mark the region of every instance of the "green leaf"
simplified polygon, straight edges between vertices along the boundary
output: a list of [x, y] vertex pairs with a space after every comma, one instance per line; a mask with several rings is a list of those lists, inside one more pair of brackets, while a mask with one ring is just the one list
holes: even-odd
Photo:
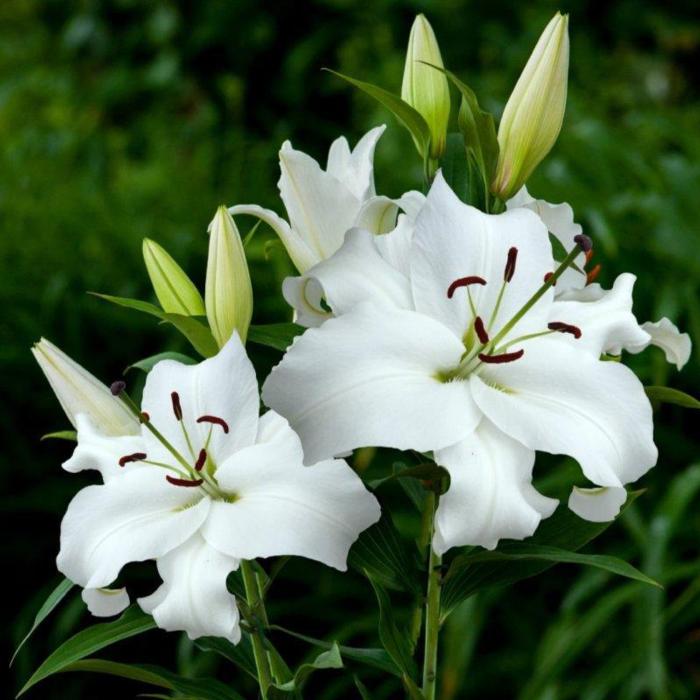
[[469, 163], [463, 135], [450, 132], [447, 136], [445, 153], [440, 163], [445, 180], [461, 201], [471, 204]]
[[496, 551], [478, 551], [458, 556], [452, 563], [449, 571], [444, 580], [447, 581], [461, 570], [474, 564], [496, 562], [500, 561], [509, 562], [536, 560], [557, 563], [568, 563], [579, 564], [601, 569], [614, 574], [642, 582], [659, 588], [663, 588], [660, 583], [647, 576], [625, 561], [615, 557], [604, 555], [581, 554], [556, 547], [533, 544], [529, 542], [520, 543], [505, 543]]
[[204, 357], [210, 357], [216, 354], [219, 348], [209, 328], [196, 317], [165, 312], [157, 306], [145, 301], [97, 293], [91, 293], [92, 295], [122, 307], [138, 311], [155, 317], [174, 326], [184, 335], [196, 351]]
[[160, 667], [152, 665], [128, 664], [98, 659], [87, 659], [75, 662], [62, 669], [62, 672], [91, 672], [107, 674], [141, 682], [170, 690], [186, 696], [200, 700], [243, 700], [242, 696], [228, 686], [217, 680], [206, 678], [185, 678]]
[[397, 590], [408, 590], [420, 595], [421, 590], [416, 580], [416, 574], [418, 569], [416, 553], [409, 551], [394, 525], [390, 515], [383, 513], [380, 520], [362, 533], [349, 552], [348, 564], [361, 573], [365, 573], [386, 588]]
[[344, 80], [372, 97], [389, 110], [410, 133], [414, 140], [420, 154], [425, 160], [428, 156], [430, 147], [430, 130], [427, 123], [420, 113], [399, 97], [375, 85], [350, 77], [329, 69], [325, 70]]
[[[24, 645], [35, 631], [42, 621], [46, 619], [50, 614], [54, 610], [73, 587], [74, 583], [64, 577], [63, 579], [52, 591], [41, 606], [34, 619], [32, 626], [17, 647], [10, 661], [10, 666], [12, 665], [17, 655]], [[59, 432], [42, 437], [60, 437]]]
[[311, 673], [317, 670], [328, 669], [338, 669], [343, 667], [340, 649], [337, 643], [333, 642], [330, 649], [319, 654], [312, 662], [301, 664], [295, 672], [293, 678], [286, 683], [273, 685], [268, 691], [268, 697], [272, 700], [287, 698], [288, 693], [294, 693], [300, 690]]
[[75, 442], [77, 441], [77, 432], [74, 430], [64, 430], [62, 431], [58, 431], [45, 434], [40, 438], [41, 441], [49, 439], [58, 439]]
[[677, 405], [687, 408], [696, 409], [700, 409], [700, 401], [692, 396], [679, 390], [668, 387], [660, 386], [645, 386], [645, 392], [650, 400]]
[[384, 648], [397, 666], [402, 670], [404, 674], [413, 679], [416, 675], [417, 671], [415, 663], [411, 653], [409, 642], [409, 636], [406, 632], [399, 629], [394, 618], [392, 603], [386, 591], [366, 572], [368, 578], [374, 590], [379, 607], [379, 618], [378, 631], [380, 640]]
[[142, 612], [138, 606], [132, 605], [115, 621], [97, 624], [81, 631], [59, 646], [39, 667], [20, 690], [18, 697], [40, 681], [56, 673], [66, 669], [66, 667], [105, 647], [127, 638], [132, 637], [155, 628], [155, 623], [152, 617]]
[[[455, 606], [478, 591], [486, 588], [510, 585], [520, 580], [534, 576], [554, 566], [556, 562], [541, 559], [537, 560], [507, 561], [505, 560], [475, 563], [467, 567], [457, 566], [454, 572], [448, 570], [442, 591], [442, 617], [446, 617]], [[543, 521], [533, 537], [528, 540], [528, 544], [553, 547], [575, 552], [610, 527], [611, 522], [595, 523], [581, 519], [566, 507], [560, 506], [551, 517]], [[629, 493], [623, 511], [640, 495], [641, 491]]]
[[353, 680], [360, 696], [361, 700], [371, 700], [371, 696], [367, 688], [357, 676], [358, 675], [353, 675]]
[[216, 653], [230, 661], [257, 681], [257, 673], [250, 636], [248, 633], [244, 632], [239, 643], [235, 645], [226, 639], [218, 637], [200, 637], [194, 641], [195, 646], [203, 651]]
[[184, 354], [170, 351], [156, 354], [136, 362], [130, 365], [126, 368], [125, 373], [132, 369], [138, 369], [146, 373], [147, 373], [159, 362], [165, 360], [173, 360], [186, 365], [194, 365], [198, 361]]
[[[384, 649], [374, 648], [362, 648], [343, 645], [338, 645], [342, 657], [391, 674], [399, 677], [403, 674], [399, 668]], [[270, 625], [269, 629], [278, 631], [318, 647], [329, 650], [333, 647], [334, 643], [328, 642], [299, 633], [277, 625]]]
[[271, 347], [278, 350], [285, 351], [293, 341], [295, 337], [303, 332], [305, 328], [294, 323], [277, 323], [275, 324], [251, 325], [248, 334], [248, 341], [261, 345]]

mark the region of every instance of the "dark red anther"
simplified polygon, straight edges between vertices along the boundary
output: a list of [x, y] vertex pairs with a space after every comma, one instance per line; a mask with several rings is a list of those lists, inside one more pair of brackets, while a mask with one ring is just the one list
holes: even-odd
[[581, 337], [582, 333], [579, 327], [569, 324], [562, 322], [549, 322], [548, 325], [548, 329], [554, 331], [564, 333], [568, 333], [572, 335], [577, 339]]
[[574, 237], [574, 241], [584, 253], [588, 253], [592, 248], [592, 241], [590, 237], [584, 234], [579, 234]]
[[587, 251], [585, 255], [586, 260], [586, 264], [588, 264], [593, 256], [593, 251], [592, 249], [588, 251]]
[[515, 271], [516, 261], [517, 261], [518, 249], [515, 247], [511, 247], [508, 252], [507, 256], [507, 260], [504, 271], [504, 281], [509, 283], [512, 279]]
[[195, 480], [177, 478], [166, 474], [166, 480], [170, 483], [177, 486], [190, 487], [198, 487], [203, 483], [203, 479], [193, 479]]
[[229, 427], [226, 421], [219, 417], [210, 415], [205, 415], [198, 418], [196, 422], [201, 423], [205, 422], [218, 425], [224, 430], [224, 433], [229, 434]]
[[201, 449], [194, 467], [196, 471], [201, 471], [207, 459], [207, 453], [205, 449]]
[[483, 344], [489, 343], [489, 337], [484, 325], [483, 321], [481, 317], [477, 316], [474, 321], [474, 328], [479, 340]]
[[597, 263], [587, 274], [587, 284], [593, 283], [597, 278], [601, 270], [601, 265]]
[[[543, 278], [544, 283], [546, 283], [553, 277], [554, 273], [553, 272], [549, 272], [544, 275], [544, 280]], [[556, 286], [556, 279], [552, 284], [552, 286]]]
[[171, 399], [173, 412], [177, 420], [182, 421], [183, 415], [179, 395], [177, 392], [173, 391], [171, 394]]
[[520, 350], [508, 353], [505, 353], [497, 355], [489, 355], [482, 353], [478, 355], [479, 359], [483, 362], [489, 364], [499, 364], [512, 362], [521, 358], [524, 354], [524, 350], [520, 348]]
[[115, 396], [119, 396], [126, 388], [126, 383], [121, 380], [117, 380], [112, 383], [110, 387], [111, 394]]
[[142, 411], [139, 416], [141, 423], [146, 423], [150, 421], [150, 414], [144, 411]]
[[139, 452], [140, 453], [135, 453], [121, 457], [118, 462], [119, 466], [122, 467], [129, 463], [141, 461], [147, 458], [147, 454]]
[[451, 283], [447, 291], [447, 296], [451, 299], [455, 291], [459, 288], [475, 284], [485, 285], [486, 281], [482, 277], [476, 276], [468, 276], [466, 277], [460, 278]]

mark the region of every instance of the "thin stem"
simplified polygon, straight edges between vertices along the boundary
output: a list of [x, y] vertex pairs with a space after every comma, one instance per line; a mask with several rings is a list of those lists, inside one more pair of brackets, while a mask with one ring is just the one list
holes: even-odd
[[[426, 501], [422, 512], [420, 533], [417, 542], [419, 553], [422, 558], [427, 558], [427, 565], [430, 566], [430, 550], [429, 550], [433, 527], [434, 493], [430, 492], [426, 497]], [[425, 604], [425, 597], [421, 595], [417, 599], [410, 618], [410, 642], [412, 651], [415, 651], [423, 624], [423, 608]]]
[[[251, 630], [251, 637], [260, 690], [263, 700], [267, 700], [268, 694], [268, 689], [272, 682], [272, 678], [269, 660], [261, 634], [260, 627], [254, 623]], [[255, 573], [250, 562], [243, 560], [240, 565], [247, 601], [253, 615], [257, 617], [260, 613], [262, 601]]]
[[[426, 700], [436, 700], [438, 640], [440, 623], [440, 602], [441, 588], [440, 573], [441, 557], [430, 546], [429, 565], [426, 603], [423, 678], [422, 692]], [[430, 492], [425, 506], [430, 514], [430, 529], [431, 541], [434, 528], [434, 516], [438, 500], [436, 494]]]

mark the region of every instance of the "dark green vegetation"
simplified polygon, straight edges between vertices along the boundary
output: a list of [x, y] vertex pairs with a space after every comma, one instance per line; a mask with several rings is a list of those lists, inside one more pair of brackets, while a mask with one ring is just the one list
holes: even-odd
[[[287, 138], [319, 158], [339, 132], [354, 140], [373, 124], [390, 123], [377, 152], [377, 189], [390, 196], [420, 184], [421, 166], [409, 137], [379, 106], [319, 68], [327, 66], [398, 92], [409, 26], [416, 11], [426, 11], [440, 40], [446, 65], [476, 90], [482, 106], [498, 114], [543, 25], [560, 5], [498, 1], [489, 3], [326, 0], [307, 4], [219, 0], [181, 2], [6, 0], [0, 4], [0, 317], [3, 561], [7, 636], [4, 658], [26, 633], [39, 606], [60, 580], [54, 567], [60, 519], [72, 494], [91, 477], [66, 475], [58, 467], [71, 448], [65, 441], [38, 442], [41, 434], [69, 427], [28, 350], [43, 333], [107, 382], [119, 376], [127, 365], [161, 350], [188, 351], [174, 330], [84, 294], [88, 290], [145, 299], [150, 293], [140, 257], [143, 236], [163, 243], [201, 286], [204, 278], [207, 224], [219, 203], [255, 202], [278, 209], [276, 148]], [[659, 465], [638, 484], [645, 489], [618, 522], [582, 551], [621, 557], [664, 584], [664, 591], [596, 568], [562, 564], [508, 589], [484, 589], [456, 606], [445, 624], [442, 651], [442, 699], [520, 697], [527, 700], [697, 697], [700, 687], [700, 494], [696, 412], [663, 404], [658, 413]], [[604, 285], [625, 269], [637, 273], [636, 308], [640, 320], [667, 315], [700, 340], [700, 201], [700, 82], [690, 70], [700, 51], [700, 20], [682, 3], [573, 1], [560, 8], [571, 12], [572, 63], [569, 106], [560, 142], [530, 182], [530, 192], [553, 201], [568, 200], [594, 243]], [[357, 572], [342, 576], [319, 565], [298, 561], [288, 563], [270, 589], [268, 609], [272, 623], [341, 645], [379, 647], [375, 592]], [[186, 676], [218, 676], [246, 697], [252, 697], [252, 680], [219, 655], [158, 631], [150, 631], [97, 654], [112, 661], [157, 664]], [[281, 247], [262, 226], [248, 248], [256, 297], [255, 323], [283, 322], [290, 318], [277, 289], [291, 268]], [[91, 622], [73, 589], [23, 649], [13, 666], [16, 690], [57, 645]], [[91, 674], [57, 675], [28, 692], [27, 698], [122, 697], [165, 690]], [[646, 384], [671, 386], [700, 395], [697, 355], [679, 376], [655, 348], [630, 360]], [[326, 669], [309, 677], [307, 698], [360, 698], [351, 674]], [[540, 459], [537, 470], [540, 489], [564, 497], [576, 468], [557, 459]], [[340, 647], [344, 663], [378, 699], [399, 697], [399, 680], [384, 680]], [[397, 479], [379, 492], [397, 511], [396, 525], [403, 534], [416, 534], [416, 513]], [[294, 667], [324, 650], [277, 630], [270, 636]], [[392, 597], [394, 622], [403, 630], [413, 595], [380, 581]], [[151, 565], [127, 573], [133, 596], [150, 593]], [[360, 454], [358, 463], [372, 479], [386, 475], [392, 460]], [[257, 348], [255, 360], [263, 377], [280, 353]], [[185, 695], [196, 695], [196, 685], [163, 679]], [[135, 385], [141, 373], [132, 369], [126, 377]]]

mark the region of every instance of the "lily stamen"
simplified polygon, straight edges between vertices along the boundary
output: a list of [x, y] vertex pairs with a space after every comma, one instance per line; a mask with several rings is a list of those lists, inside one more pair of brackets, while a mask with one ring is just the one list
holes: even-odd
[[198, 487], [202, 485], [204, 481], [203, 479], [185, 479], [173, 477], [169, 475], [166, 475], [166, 480], [170, 483], [177, 486], [190, 487]]
[[452, 298], [456, 290], [462, 287], [467, 287], [473, 284], [486, 285], [486, 280], [479, 276], [468, 276], [466, 277], [460, 278], [452, 282], [448, 288], [447, 292], [447, 296], [450, 300]]
[[474, 329], [479, 340], [483, 345], [487, 344], [489, 341], [489, 337], [485, 327], [483, 321], [480, 316], [476, 316], [474, 323]]
[[205, 449], [201, 449], [199, 455], [193, 469], [198, 472], [201, 471], [207, 459], [207, 453]]
[[121, 457], [118, 461], [119, 466], [122, 467], [129, 463], [137, 462], [145, 460], [147, 457], [147, 453], [138, 452], [132, 454]]
[[481, 352], [477, 357], [483, 362], [489, 364], [499, 364], [513, 362], [524, 356], [524, 348], [513, 352], [494, 355], [489, 355]]
[[577, 339], [581, 338], [582, 333], [581, 329], [576, 326], [562, 322], [551, 322], [547, 324], [549, 329], [556, 332], [567, 333], [571, 334]]
[[508, 252], [506, 265], [504, 271], [504, 281], [509, 282], [512, 280], [515, 270], [518, 252], [518, 249], [515, 247], [511, 247]]
[[183, 413], [178, 392], [173, 391], [171, 394], [171, 399], [173, 411], [177, 421], [182, 421], [183, 417]]
[[205, 422], [220, 426], [223, 430], [225, 434], [229, 434], [229, 427], [226, 421], [220, 417], [209, 415], [205, 415], [198, 418], [196, 422], [201, 423]]

